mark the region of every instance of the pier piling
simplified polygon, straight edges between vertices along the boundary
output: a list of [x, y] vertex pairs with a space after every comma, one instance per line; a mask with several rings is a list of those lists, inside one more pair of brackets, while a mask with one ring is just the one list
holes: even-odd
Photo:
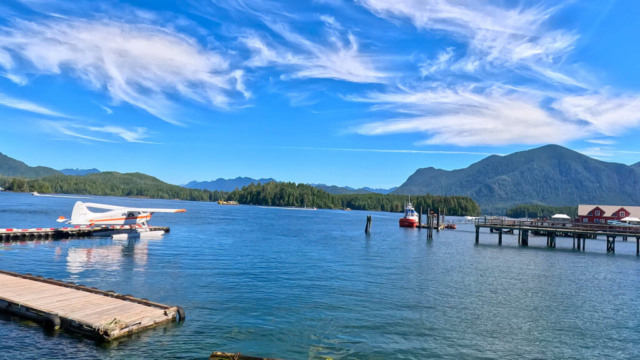
[[370, 215], [367, 216], [367, 217], [365, 229], [365, 234], [370, 234], [372, 220], [372, 216]]

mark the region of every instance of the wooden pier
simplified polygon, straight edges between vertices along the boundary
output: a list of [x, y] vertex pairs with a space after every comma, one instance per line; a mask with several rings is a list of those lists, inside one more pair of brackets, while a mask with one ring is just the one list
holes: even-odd
[[109, 341], [162, 324], [185, 319], [184, 311], [181, 307], [164, 305], [126, 295], [118, 294], [112, 291], [102, 291], [98, 289], [30, 275], [24, 275], [0, 270], [0, 311], [4, 311], [42, 323], [50, 330], [64, 329], [98, 340]]
[[485, 218], [483, 219], [477, 219], [475, 225], [476, 229], [475, 240], [475, 244], [479, 243], [481, 228], [488, 228], [493, 233], [498, 233], [498, 244], [502, 246], [502, 237], [503, 233], [518, 234], [518, 244], [522, 246], [529, 246], [529, 234], [547, 237], [547, 247], [552, 248], [556, 247], [557, 238], [562, 237], [573, 238], [573, 247], [579, 250], [585, 250], [586, 239], [595, 239], [599, 236], [606, 237], [606, 249], [608, 253], [615, 253], [615, 243], [617, 238], [627, 242], [629, 238], [635, 238], [636, 242], [636, 255], [640, 257], [640, 227], [603, 224], [593, 224], [556, 220], [523, 220], [489, 219]]
[[[0, 242], [23, 241], [46, 240], [55, 240], [75, 238], [81, 238], [97, 236], [109, 236], [135, 228], [129, 225], [122, 226], [105, 226], [99, 227], [83, 226], [79, 226], [59, 228], [40, 228], [20, 229], [12, 228], [0, 229]], [[150, 226], [149, 229], [153, 231], [163, 231], [166, 233], [170, 232], [170, 227]]]

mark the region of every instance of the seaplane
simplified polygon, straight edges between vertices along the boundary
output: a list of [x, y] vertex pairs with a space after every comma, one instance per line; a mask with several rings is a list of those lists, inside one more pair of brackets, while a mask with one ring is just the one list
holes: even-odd
[[[148, 223], [154, 213], [176, 213], [187, 212], [183, 209], [171, 209], [141, 208], [125, 207], [93, 203], [84, 203], [80, 201], [75, 203], [72, 213], [71, 218], [67, 219], [62, 216], [57, 219], [57, 222], [73, 225], [88, 226], [117, 226], [122, 232], [111, 235], [115, 239], [144, 238], [156, 238], [163, 235], [164, 231], [155, 231], [150, 229]], [[91, 212], [88, 208], [106, 210], [101, 212]]]

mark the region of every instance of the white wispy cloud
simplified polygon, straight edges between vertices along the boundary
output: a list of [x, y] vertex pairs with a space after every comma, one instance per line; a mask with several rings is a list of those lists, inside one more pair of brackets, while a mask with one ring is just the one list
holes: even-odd
[[380, 135], [398, 133], [425, 133], [428, 137], [420, 144], [450, 144], [462, 146], [483, 145], [562, 143], [587, 136], [591, 132], [575, 122], [565, 121], [552, 116], [539, 105], [543, 98], [536, 94], [516, 91], [499, 87], [481, 88], [472, 86], [438, 87], [419, 90], [402, 89], [395, 92], [379, 93], [373, 92], [363, 97], [348, 97], [350, 101], [364, 102], [384, 105], [384, 109], [411, 114], [401, 117], [397, 117], [368, 123], [352, 128], [354, 132], [365, 135]]
[[243, 74], [241, 70], [231, 68], [228, 60], [218, 52], [204, 48], [194, 39], [176, 31], [152, 25], [124, 23], [115, 21], [54, 18], [35, 22], [16, 20], [9, 26], [0, 28], [0, 66], [17, 79], [23, 78], [25, 74], [41, 74], [56, 75], [64, 73], [78, 78], [94, 90], [107, 90], [116, 103], [125, 102], [140, 108], [161, 119], [176, 124], [182, 123], [173, 96], [189, 99], [211, 106], [225, 108], [229, 106], [232, 97], [239, 93], [249, 96], [242, 83]]
[[55, 117], [61, 117], [65, 118], [69, 116], [56, 111], [55, 111], [29, 101], [17, 99], [0, 94], [0, 105], [34, 113], [44, 115]]
[[610, 139], [588, 139], [584, 141], [591, 143], [603, 145], [613, 145], [617, 143], [617, 141]]
[[360, 83], [381, 83], [386, 81], [387, 74], [377, 69], [371, 58], [360, 53], [357, 38], [350, 33], [346, 34], [346, 39], [335, 31], [328, 31], [327, 44], [321, 44], [317, 41], [313, 41], [295, 32], [286, 23], [265, 20], [266, 25], [285, 41], [286, 45], [282, 45], [267, 37], [253, 34], [242, 37], [241, 40], [252, 53], [252, 57], [245, 64], [251, 67], [278, 66], [292, 69], [290, 74], [282, 78], [325, 78]]
[[105, 106], [101, 105], [99, 106], [108, 114], [112, 114], [113, 112], [113, 110]]
[[614, 136], [623, 134], [626, 130], [640, 126], [640, 94], [629, 94], [616, 96], [605, 93], [595, 93], [597, 94], [577, 95], [567, 96], [553, 103], [552, 107], [562, 112], [570, 119], [585, 121], [599, 132], [606, 135]]
[[336, 151], [357, 152], [393, 153], [425, 154], [431, 154], [476, 155], [482, 155], [486, 156], [493, 155], [504, 155], [504, 154], [484, 152], [458, 151], [430, 150], [387, 149], [369, 149], [347, 148], [333, 148], [311, 147], [293, 147], [281, 146], [276, 148], [284, 149], [305, 150]]
[[509, 67], [516, 68], [520, 66], [535, 71], [553, 81], [575, 85], [581, 83], [557, 71], [555, 61], [563, 58], [575, 45], [578, 36], [565, 30], [550, 30], [545, 26], [548, 19], [558, 10], [559, 6], [546, 7], [541, 5], [529, 7], [522, 6], [509, 8], [498, 6], [488, 0], [412, 0], [408, 1], [388, 0], [358, 0], [357, 2], [378, 16], [389, 19], [408, 19], [419, 29], [445, 32], [468, 44], [467, 55], [456, 68], [473, 72], [481, 66], [488, 68], [497, 67]]
[[421, 73], [423, 77], [443, 70], [449, 67], [451, 60], [453, 56], [453, 48], [448, 48], [444, 51], [440, 52], [436, 58], [432, 60], [419, 64], [419, 68]]
[[[143, 127], [131, 127], [125, 128], [118, 126], [111, 125], [101, 126], [96, 126], [81, 124], [77, 122], [63, 121], [47, 121], [40, 121], [41, 127], [47, 132], [58, 135], [64, 134], [76, 138], [95, 141], [116, 143], [118, 139], [128, 142], [139, 143], [144, 143], [155, 144], [152, 142], [145, 141], [144, 139], [148, 138], [147, 129]], [[106, 139], [103, 137], [99, 137], [100, 134], [109, 136], [114, 139]]]

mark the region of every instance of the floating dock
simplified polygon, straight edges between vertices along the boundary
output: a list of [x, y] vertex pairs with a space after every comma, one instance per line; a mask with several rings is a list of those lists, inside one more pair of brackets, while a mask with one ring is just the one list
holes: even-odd
[[528, 246], [530, 234], [547, 237], [547, 247], [552, 248], [556, 248], [556, 238], [563, 237], [573, 238], [573, 247], [576, 248], [576, 241], [578, 250], [585, 250], [586, 239], [595, 239], [599, 236], [606, 237], [606, 251], [609, 253], [615, 253], [615, 248], [616, 238], [626, 242], [630, 237], [636, 239], [636, 255], [640, 257], [640, 227], [634, 226], [625, 226], [605, 224], [593, 224], [568, 221], [550, 220], [524, 220], [486, 219], [478, 219], [475, 224], [476, 229], [475, 240], [475, 244], [479, 243], [481, 228], [489, 228], [491, 233], [498, 233], [498, 244], [502, 246], [502, 237], [503, 233], [510, 233], [514, 234], [517, 230], [518, 238], [518, 244], [522, 246]]
[[78, 333], [97, 340], [109, 341], [166, 323], [185, 320], [185, 313], [181, 307], [164, 305], [126, 295], [118, 294], [112, 291], [102, 291], [97, 289], [36, 276], [19, 274], [0, 270], [0, 311], [4, 311], [45, 324], [46, 328], [53, 330], [62, 329]]
[[[135, 228], [135, 226], [127, 225], [121, 226], [104, 226], [100, 227], [80, 226], [57, 228], [40, 228], [22, 229], [10, 228], [0, 229], [0, 242], [21, 241], [46, 240], [54, 240], [100, 236], [109, 236], [130, 230]], [[170, 232], [170, 227], [151, 226], [148, 228], [152, 231], [163, 231], [166, 233]]]

